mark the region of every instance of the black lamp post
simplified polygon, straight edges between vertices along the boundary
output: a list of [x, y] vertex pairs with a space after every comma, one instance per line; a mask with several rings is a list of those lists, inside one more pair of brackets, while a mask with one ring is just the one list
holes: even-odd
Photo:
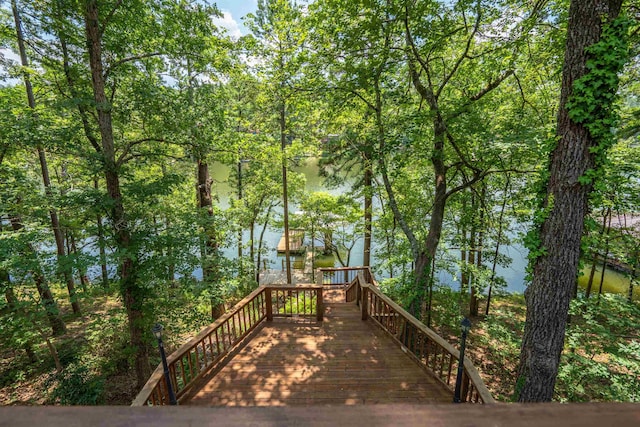
[[163, 326], [159, 323], [157, 323], [153, 326], [152, 331], [158, 342], [158, 346], [160, 353], [162, 361], [164, 372], [164, 376], [166, 381], [168, 392], [170, 405], [177, 405], [177, 400], [173, 389], [168, 366], [163, 344], [162, 337]]
[[464, 368], [464, 358], [466, 343], [467, 335], [471, 327], [471, 323], [469, 319], [465, 317], [461, 322], [461, 329], [462, 333], [460, 349], [460, 354], [454, 396], [453, 403], [461, 403], [461, 391], [462, 379]]

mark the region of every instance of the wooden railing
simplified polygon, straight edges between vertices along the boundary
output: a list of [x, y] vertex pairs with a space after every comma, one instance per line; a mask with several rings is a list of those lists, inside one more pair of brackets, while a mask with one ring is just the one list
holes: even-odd
[[345, 291], [345, 299], [347, 303], [353, 302], [355, 301], [360, 306], [360, 300], [361, 290], [360, 283], [366, 283], [363, 278], [361, 279], [357, 276], [346, 286]]
[[268, 320], [273, 320], [273, 318], [313, 319], [322, 322], [324, 313], [323, 306], [322, 286], [299, 285], [297, 286], [292, 286], [272, 287], [266, 294], [267, 310], [266, 315]]
[[339, 268], [320, 268], [317, 278], [317, 285], [338, 285], [347, 286], [356, 278], [359, 272], [363, 272], [366, 283], [376, 283], [369, 267], [343, 267]]
[[[388, 333], [401, 347], [405, 352], [419, 364], [433, 373], [436, 377], [454, 393], [459, 356], [459, 351], [446, 341], [381, 292], [375, 285], [367, 282], [363, 274], [359, 274], [351, 282], [346, 289], [346, 302], [356, 301], [360, 307], [363, 320], [370, 319]], [[462, 378], [461, 397], [461, 402], [484, 403], [496, 403], [470, 360], [465, 358]]]
[[[226, 355], [263, 321], [270, 321], [275, 318], [310, 319], [322, 321], [323, 315], [322, 286], [290, 286], [288, 287], [260, 287], [242, 300], [230, 310], [168, 357], [167, 361], [172, 387], [179, 401], [201, 377], [222, 361]], [[158, 405], [169, 405], [169, 397], [167, 384], [161, 363], [156, 369], [133, 402], [131, 406]]]

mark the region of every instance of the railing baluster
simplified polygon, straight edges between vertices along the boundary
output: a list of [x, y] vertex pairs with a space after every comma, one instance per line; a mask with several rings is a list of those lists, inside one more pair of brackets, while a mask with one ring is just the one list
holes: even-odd
[[225, 323], [227, 327], [227, 335], [229, 346], [228, 348], [230, 349], [233, 345], [233, 339], [231, 327], [231, 323], [232, 317], [229, 317], [229, 318]]
[[[185, 371], [183, 356], [179, 359], [180, 365], [180, 370], [182, 375], [181, 379], [182, 378], [183, 385], [187, 383]], [[180, 386], [179, 383], [178, 386]], [[177, 390], [176, 391], [177, 393]]]
[[[187, 354], [189, 369], [189, 381], [195, 376], [194, 374], [194, 370], [191, 351], [190, 350]], [[196, 359], [197, 357], [197, 351], [196, 353]]]
[[150, 398], [153, 406], [157, 406], [158, 405], [157, 401], [158, 402], [156, 395], [157, 395], [157, 388], [158, 387], [154, 388], [151, 394]]
[[170, 379], [171, 377], [173, 387], [175, 392], [177, 393], [178, 389], [178, 385], [177, 378], [175, 363], [173, 363], [169, 365]]
[[268, 321], [272, 321], [273, 319], [273, 309], [272, 304], [273, 306], [272, 297], [272, 290], [271, 288], [267, 288], [265, 292], [266, 315]]

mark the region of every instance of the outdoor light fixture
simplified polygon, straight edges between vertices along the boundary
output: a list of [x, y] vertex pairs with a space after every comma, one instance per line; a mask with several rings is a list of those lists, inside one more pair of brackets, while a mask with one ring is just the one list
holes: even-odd
[[471, 321], [465, 317], [461, 322], [461, 329], [462, 333], [460, 349], [460, 353], [458, 369], [457, 373], [455, 389], [453, 403], [461, 403], [461, 392], [462, 378], [464, 370], [464, 358], [466, 343], [467, 335], [471, 327]]
[[162, 337], [163, 326], [159, 323], [157, 323], [152, 327], [152, 332], [158, 342], [158, 346], [163, 366], [165, 380], [167, 385], [167, 389], [169, 397], [169, 401], [170, 405], [177, 405], [177, 400], [173, 389], [166, 357], [163, 344]]
[[153, 326], [152, 331], [152, 332], [155, 337], [158, 341], [161, 341], [162, 339], [162, 335], [163, 327], [164, 326], [159, 323], [157, 323]]

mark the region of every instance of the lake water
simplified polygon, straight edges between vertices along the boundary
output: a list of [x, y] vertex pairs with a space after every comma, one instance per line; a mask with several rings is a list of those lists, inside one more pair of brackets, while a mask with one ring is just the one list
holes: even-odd
[[[525, 289], [525, 271], [527, 263], [527, 250], [520, 244], [502, 245], [500, 252], [513, 260], [508, 267], [497, 267], [497, 274], [505, 279], [507, 284], [506, 291], [522, 293]], [[315, 157], [300, 160], [300, 165], [292, 168], [294, 172], [302, 173], [306, 179], [305, 190], [309, 192], [318, 191], [325, 191], [335, 195], [342, 194], [348, 190], [349, 182], [338, 188], [326, 188], [322, 179], [318, 173], [318, 161]], [[222, 164], [215, 164], [211, 169], [211, 177], [213, 181], [212, 191], [217, 194], [220, 206], [224, 209], [229, 206], [229, 196], [235, 197], [237, 190], [229, 185], [230, 174], [235, 174], [236, 170]], [[283, 231], [268, 226], [263, 244], [267, 250], [267, 254], [264, 258], [269, 269], [283, 269], [284, 256], [277, 254], [276, 248]], [[623, 274], [607, 269], [605, 273], [604, 288], [606, 292], [628, 293], [629, 279]], [[437, 274], [439, 282], [457, 289], [459, 285], [459, 274], [441, 271]], [[363, 239], [359, 239], [353, 249], [349, 266], [362, 266], [363, 254]], [[223, 254], [230, 259], [237, 257], [237, 242], [233, 237], [228, 246], [223, 248]], [[590, 267], [584, 266], [583, 275], [579, 279], [579, 286], [585, 289]], [[95, 280], [100, 274], [98, 265], [89, 269], [90, 277]], [[322, 266], [327, 267], [332, 265], [331, 257], [322, 259]], [[601, 273], [597, 272], [593, 292], [597, 294], [597, 287]], [[376, 266], [374, 237], [372, 252], [372, 266]], [[386, 272], [377, 270], [375, 275], [380, 279], [385, 278]], [[634, 294], [636, 300], [640, 299], [640, 287], [636, 287]], [[448, 257], [459, 258], [459, 252], [452, 250]], [[198, 279], [202, 277], [202, 272], [199, 268], [193, 274]], [[297, 208], [294, 203], [290, 203], [290, 212], [296, 212]], [[513, 242], [516, 232], [522, 232], [527, 230], [515, 230], [510, 237]], [[243, 237], [245, 244], [249, 239], [249, 233], [245, 232]], [[115, 268], [110, 268], [110, 276], [116, 275]], [[446, 249], [442, 244], [438, 252], [442, 254]], [[261, 225], [255, 230], [258, 239]], [[374, 208], [380, 204], [374, 199]], [[333, 265], [338, 266], [338, 261], [334, 260]], [[281, 206], [277, 213], [282, 214]], [[247, 247], [244, 253], [248, 253]]]
[[[506, 290], [510, 292], [523, 292], [525, 287], [525, 272], [527, 251], [522, 245], [515, 244], [508, 246], [503, 246], [500, 252], [513, 260], [509, 267], [497, 267], [497, 274], [505, 278], [507, 285]], [[317, 158], [300, 159], [300, 165], [291, 169], [295, 172], [302, 173], [306, 179], [305, 191], [309, 192], [318, 191], [325, 191], [335, 195], [341, 194], [347, 191], [350, 183], [338, 188], [327, 188], [318, 173], [318, 162]], [[215, 186], [214, 190], [218, 195], [221, 207], [226, 208], [229, 204], [229, 195], [235, 196], [237, 190], [229, 186], [229, 176], [237, 171], [223, 164], [216, 164], [212, 171], [212, 178]], [[268, 264], [268, 268], [281, 269], [285, 257], [277, 254], [275, 249], [282, 234], [282, 229], [268, 228], [265, 234], [264, 245], [269, 249], [266, 258]], [[359, 239], [353, 249], [349, 265], [356, 266], [362, 265], [363, 259], [363, 239]], [[450, 273], [442, 272], [438, 275], [439, 282], [455, 287], [459, 286], [459, 279]], [[235, 242], [230, 246], [224, 248], [224, 255], [230, 258], [237, 257], [237, 247]], [[374, 237], [372, 252], [372, 265], [376, 266], [375, 253], [375, 239]], [[377, 278], [385, 278], [387, 273], [382, 271], [376, 271]], [[290, 202], [290, 212], [295, 212], [298, 208]], [[245, 241], [248, 241], [249, 235], [247, 231], [244, 236]], [[380, 204], [374, 198], [374, 208]], [[281, 216], [282, 212], [281, 206], [277, 212]], [[335, 266], [339, 264], [336, 259]]]

